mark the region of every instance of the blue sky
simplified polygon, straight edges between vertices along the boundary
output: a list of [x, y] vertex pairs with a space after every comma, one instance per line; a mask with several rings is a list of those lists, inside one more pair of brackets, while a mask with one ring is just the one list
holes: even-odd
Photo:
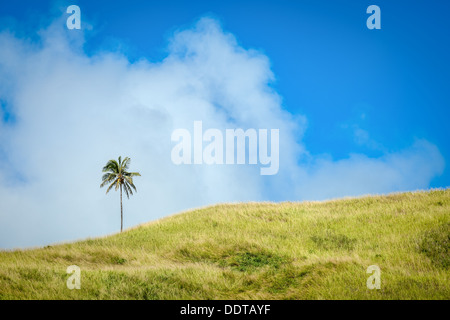
[[[69, 109], [46, 109], [34, 115], [34, 110], [21, 107], [25, 93], [49, 90], [62, 78], [53, 79], [48, 70], [32, 71], [47, 53], [55, 61], [54, 70], [70, 70], [71, 61], [81, 69], [87, 64], [98, 66], [87, 69], [82, 77], [123, 77], [150, 89], [160, 74], [202, 66], [212, 61], [209, 69], [203, 70], [213, 84], [219, 81], [210, 72], [221, 61], [213, 56], [230, 47], [229, 63], [237, 68], [248, 68], [255, 73], [249, 80], [264, 83], [265, 89], [254, 95], [274, 90], [267, 100], [276, 105], [276, 114], [273, 105], [262, 107], [261, 114], [252, 100], [239, 106], [252, 115], [263, 114], [258, 125], [280, 125], [287, 130], [283, 159], [278, 177], [251, 178], [255, 185], [264, 186], [252, 193], [213, 191], [223, 176], [208, 168], [201, 172], [177, 172], [201, 178], [200, 187], [189, 194], [175, 205], [163, 196], [150, 215], [137, 215], [129, 221], [128, 226], [193, 207], [222, 201], [323, 199], [344, 196], [450, 186], [448, 127], [450, 97], [448, 85], [450, 46], [450, 29], [446, 24], [450, 4], [440, 1], [339, 1], [23, 1], [5, 2], [0, 5], [0, 25], [3, 65], [0, 95], [2, 118], [0, 153], [3, 189], [11, 193], [9, 197], [20, 199], [23, 191], [50, 182], [29, 172], [21, 166], [38, 154], [28, 152], [29, 131], [38, 126], [31, 121], [45, 114], [48, 124], [72, 117], [80, 120], [78, 125], [90, 128], [90, 120]], [[102, 227], [81, 231], [82, 227], [65, 230], [56, 222], [49, 237], [38, 232], [25, 240], [10, 241], [1, 237], [0, 246], [28, 245], [113, 232], [115, 220], [108, 221]], [[193, 64], [173, 51], [172, 43], [190, 48], [202, 56], [201, 42], [211, 43], [211, 50], [204, 54], [205, 63]], [[81, 7], [82, 30], [63, 31], [66, 17], [65, 7], [75, 4]], [[381, 30], [370, 30], [366, 27], [367, 7], [373, 3], [381, 8]], [[151, 106], [151, 112], [162, 116], [169, 114], [174, 123], [192, 123], [190, 114], [180, 109], [170, 111]], [[117, 153], [125, 150], [140, 159], [148, 157], [143, 148], [154, 136], [143, 139], [147, 133], [143, 129], [137, 140], [142, 138], [142, 144], [117, 148]], [[138, 93], [124, 92], [124, 97], [132, 96], [145, 109], [147, 99]], [[254, 171], [246, 171], [229, 180], [229, 185], [238, 184]], [[87, 88], [79, 86], [76, 92], [80, 99], [94, 96]], [[5, 228], [15, 224], [11, 214], [5, 213], [1, 218]], [[7, 61], [15, 55], [32, 62], [21, 64]], [[143, 189], [158, 193], [156, 186], [143, 181]], [[136, 210], [146, 202], [134, 199], [128, 203]], [[41, 98], [39, 107], [53, 105], [47, 96]], [[169, 183], [162, 192], [182, 192]], [[38, 207], [37, 194], [29, 202], [28, 208]], [[108, 101], [108, 95], [95, 92], [95, 99]], [[238, 73], [226, 76], [238, 80], [246, 76]], [[100, 208], [107, 199], [92, 199]], [[209, 121], [220, 127], [219, 118], [211, 117]], [[187, 83], [191, 78], [180, 71], [180, 77]], [[237, 100], [245, 97], [230, 87]], [[72, 200], [73, 194], [61, 194], [60, 198]], [[63, 49], [55, 47], [55, 43], [68, 43]], [[205, 191], [207, 195], [198, 198], [193, 194]], [[76, 131], [66, 135], [68, 139], [80, 134]], [[9, 80], [7, 71], [18, 75]], [[161, 104], [174, 102], [161, 97]], [[63, 60], [61, 51], [73, 60]], [[54, 140], [54, 146], [61, 146], [63, 142]], [[45, 207], [42, 213], [57, 209]], [[158, 76], [151, 72], [160, 67]], [[387, 177], [385, 183], [376, 177]], [[37, 83], [47, 87], [36, 89]], [[33, 84], [33, 77], [42, 77]], [[240, 125], [250, 125], [242, 119]], [[102, 63], [110, 67], [102, 70]], [[209, 20], [199, 24], [206, 16]], [[66, 122], [62, 128], [71, 127]]]
[[[152, 62], [165, 58], [167, 37], [175, 30], [189, 25], [205, 14], [217, 18], [226, 30], [233, 33], [242, 46], [260, 50], [268, 56], [276, 79], [273, 85], [283, 98], [283, 107], [293, 113], [305, 114], [308, 118], [308, 127], [304, 139], [312, 153], [329, 153], [336, 159], [344, 158], [354, 151], [374, 156], [380, 155], [382, 151], [353, 138], [355, 126], [370, 133], [370, 138], [384, 146], [383, 150], [396, 151], [412, 143], [415, 138], [424, 138], [437, 145], [445, 159], [450, 159], [449, 131], [447, 123], [450, 113], [449, 108], [448, 79], [450, 64], [446, 61], [450, 55], [450, 29], [445, 25], [450, 4], [439, 1], [369, 1], [100, 1], [16, 1], [2, 4], [1, 16], [15, 17], [18, 27], [32, 33], [33, 28], [45, 24], [56, 15], [61, 8], [73, 4], [80, 5], [84, 18], [94, 25], [84, 49], [90, 54], [103, 50], [122, 50], [132, 60], [144, 57]], [[366, 7], [375, 3], [382, 9], [382, 30], [370, 30], [366, 28]], [[433, 179], [431, 187], [445, 187], [450, 185], [450, 170], [446, 170], [442, 175]]]

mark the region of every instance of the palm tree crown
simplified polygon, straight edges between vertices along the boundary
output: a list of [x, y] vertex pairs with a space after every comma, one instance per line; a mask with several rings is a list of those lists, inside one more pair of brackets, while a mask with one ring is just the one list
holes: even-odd
[[129, 167], [130, 163], [130, 158], [126, 156], [123, 160], [119, 156], [118, 161], [114, 160], [109, 160], [103, 168], [103, 172], [106, 172], [102, 177], [102, 182], [100, 186], [101, 188], [109, 184], [109, 186], [106, 191], [106, 195], [114, 185], [116, 191], [120, 188], [121, 214], [121, 232], [123, 227], [123, 220], [122, 197], [122, 188], [124, 189], [128, 199], [130, 194], [133, 195], [133, 189], [136, 193], [136, 188], [133, 182], [133, 176], [142, 176], [137, 172], [128, 172]]
[[128, 172], [129, 167], [130, 163], [130, 157], [125, 157], [122, 162], [121, 157], [119, 157], [118, 162], [115, 160], [109, 160], [107, 164], [103, 168], [103, 172], [107, 172], [102, 176], [102, 182], [100, 187], [104, 187], [105, 185], [110, 184], [106, 192], [107, 194], [114, 185], [116, 192], [119, 187], [123, 185], [127, 198], [129, 198], [129, 194], [133, 195], [132, 188], [136, 192], [136, 188], [133, 182], [133, 176], [142, 176], [137, 172]]

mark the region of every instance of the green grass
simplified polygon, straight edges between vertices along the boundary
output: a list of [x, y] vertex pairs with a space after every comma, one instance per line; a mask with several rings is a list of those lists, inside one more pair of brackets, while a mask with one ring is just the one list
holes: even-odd
[[[0, 251], [0, 299], [450, 299], [449, 265], [450, 225], [450, 189], [320, 202], [222, 204], [184, 213], [139, 226], [111, 236], [29, 250]], [[67, 279], [66, 268], [74, 264], [81, 268], [81, 290], [69, 290], [66, 286]], [[369, 290], [366, 286], [369, 265], [378, 265], [381, 270], [381, 290]]]

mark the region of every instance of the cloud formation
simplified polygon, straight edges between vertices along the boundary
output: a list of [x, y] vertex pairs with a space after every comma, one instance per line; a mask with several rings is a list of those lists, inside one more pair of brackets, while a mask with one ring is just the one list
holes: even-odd
[[[270, 85], [274, 78], [268, 57], [259, 52], [241, 47], [233, 35], [224, 31], [216, 20], [202, 17], [193, 27], [175, 32], [168, 45], [169, 55], [161, 62], [151, 63], [145, 59], [131, 63], [124, 54], [105, 51], [90, 57], [83, 52], [83, 35], [64, 30], [64, 22], [58, 20], [40, 33], [40, 42], [20, 38], [7, 31], [0, 32], [0, 100], [2, 104], [0, 122], [0, 248], [31, 246], [95, 236], [116, 232], [119, 228], [119, 195], [113, 192], [105, 196], [105, 190], [99, 188], [102, 166], [110, 159], [117, 159], [118, 155], [131, 157], [131, 170], [140, 172], [142, 177], [135, 180], [138, 191], [130, 201], [124, 201], [124, 224], [128, 227], [187, 209], [220, 202], [250, 201], [313, 200], [355, 195], [427, 188], [432, 178], [443, 172], [444, 160], [436, 146], [424, 140], [419, 140], [410, 148], [378, 158], [355, 154], [339, 161], [310, 155], [301, 141], [306, 122], [306, 117], [291, 114], [283, 109], [281, 98]], [[171, 133], [178, 128], [192, 129], [195, 120], [202, 120], [204, 128], [280, 129], [280, 161], [278, 175], [261, 177], [257, 165], [174, 165], [171, 160]]]

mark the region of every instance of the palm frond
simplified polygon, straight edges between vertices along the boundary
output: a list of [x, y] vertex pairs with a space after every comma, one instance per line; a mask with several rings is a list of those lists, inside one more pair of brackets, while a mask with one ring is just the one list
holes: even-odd
[[126, 176], [132, 176], [130, 177], [135, 176], [141, 176], [140, 173], [136, 172], [124, 172], [123, 175]]
[[100, 185], [100, 189], [101, 188], [105, 186], [109, 183], [111, 182], [108, 180], [103, 181]]
[[107, 173], [102, 176], [102, 181], [111, 181], [118, 176], [117, 175], [116, 173]]
[[108, 188], [106, 192], [106, 195], [110, 190], [116, 183], [116, 182], [118, 179], [117, 180], [112, 182]]
[[125, 178], [125, 182], [126, 184], [131, 186], [135, 191], [137, 191], [135, 186], [134, 185], [132, 178], [128, 176], [123, 177]]
[[109, 160], [105, 166], [104, 166], [102, 171], [104, 172], [119, 173], [119, 166], [116, 160]]
[[117, 176], [116, 174], [111, 173], [107, 173], [102, 176], [102, 182], [100, 186], [101, 189], [103, 187], [114, 180]]
[[[133, 190], [129, 187], [131, 186], [127, 184], [128, 190], [129, 188], [129, 192], [132, 196], [133, 194]], [[135, 189], [135, 191], [136, 191], [136, 190]]]
[[128, 171], [125, 171], [129, 169], [129, 167], [131, 160], [129, 157], [125, 157], [121, 165], [123, 174], [124, 173]]
[[124, 188], [123, 188], [125, 191], [125, 193], [128, 199], [129, 199], [129, 194], [128, 189], [126, 183], [123, 184]]

